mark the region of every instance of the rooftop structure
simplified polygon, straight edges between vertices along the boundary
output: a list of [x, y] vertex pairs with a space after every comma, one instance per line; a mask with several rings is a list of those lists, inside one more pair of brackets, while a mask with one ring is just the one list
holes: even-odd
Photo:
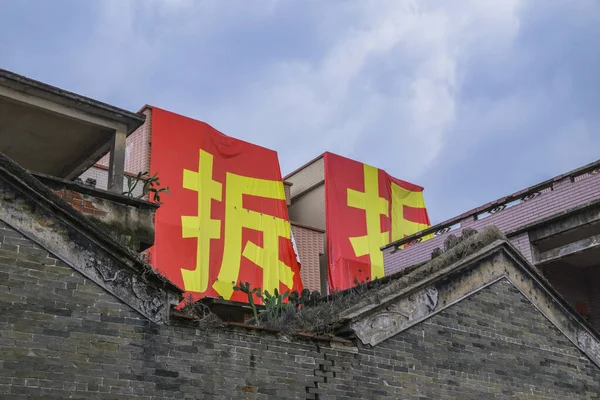
[[[321, 255], [324, 251], [324, 227], [296, 220], [290, 214], [290, 219], [297, 252], [301, 261], [302, 267], [300, 273], [305, 286], [311, 290], [321, 290], [320, 284], [319, 265]], [[124, 167], [124, 175], [133, 177], [141, 172], [151, 171], [152, 162], [151, 154], [153, 131], [153, 106], [146, 105], [139, 110], [139, 114], [144, 115], [145, 119], [144, 123], [129, 136], [126, 141], [126, 153]], [[97, 189], [106, 189], [108, 185], [110, 153], [107, 153], [97, 162], [78, 177], [82, 181], [93, 181]], [[284, 180], [284, 187], [287, 204], [291, 206], [291, 199], [292, 183]], [[136, 196], [140, 194], [140, 186], [133, 192]]]
[[[392, 274], [416, 264], [427, 262], [466, 228], [479, 230], [490, 225], [498, 227], [529, 262], [533, 263], [575, 308], [589, 319], [593, 325], [600, 329], [600, 236], [600, 161], [596, 161], [474, 209], [398, 241], [391, 243], [383, 248], [386, 273]], [[433, 238], [422, 241], [423, 236], [432, 234]]]
[[[249, 304], [206, 298], [176, 310], [183, 298], [183, 290], [156, 272], [139, 254], [152, 240], [153, 216], [157, 205], [38, 172], [32, 173], [0, 153], [0, 396], [12, 399], [36, 398], [125, 399], [174, 398], [322, 399], [409, 398], [448, 399], [497, 398], [591, 399], [600, 394], [600, 340], [598, 320], [597, 257], [600, 216], [598, 163], [594, 163], [482, 207], [384, 247], [387, 276], [328, 296], [306, 295], [301, 308], [274, 302], [260, 307], [265, 312], [255, 317]], [[300, 210], [320, 187], [318, 159], [304, 168], [306, 180], [296, 170], [289, 201]], [[37, 153], [19, 154], [26, 165]], [[110, 230], [119, 221], [131, 229]], [[322, 250], [322, 241], [310, 245]], [[436, 232], [431, 240], [418, 240]], [[580, 305], [587, 301], [591, 312]], [[62, 154], [68, 165], [70, 154]]]
[[[180, 289], [163, 280], [125, 247], [110, 238], [23, 169], [0, 156], [0, 311], [0, 396], [11, 398], [47, 397], [88, 399], [103, 397], [130, 399], [193, 397], [236, 398], [311, 399], [335, 396], [351, 399], [380, 398], [517, 398], [586, 399], [600, 391], [600, 336], [571, 306], [495, 227], [466, 235], [434, 260], [307, 306], [300, 312], [289, 311], [282, 316], [252, 324], [221, 321], [209, 308], [223, 309], [231, 304], [191, 304], [186, 312], [172, 310], [183, 294]], [[238, 305], [240, 315], [248, 312], [247, 306]]]
[[4, 70], [0, 69], [0, 147], [0, 151], [13, 159], [27, 169], [60, 178], [71, 180], [79, 176], [110, 150], [112, 155], [108, 163], [108, 189], [118, 193], [122, 193], [126, 137], [144, 123], [144, 115], [134, 113]]
[[430, 225], [423, 194], [424, 188], [393, 176], [379, 168], [332, 153], [326, 152], [287, 175], [284, 179], [292, 183], [289, 213], [293, 220], [325, 230], [326, 246], [320, 259], [319, 274], [315, 274], [322, 292], [329, 293], [352, 287], [355, 283], [384, 277], [384, 262], [380, 248], [391, 241], [414, 233]]

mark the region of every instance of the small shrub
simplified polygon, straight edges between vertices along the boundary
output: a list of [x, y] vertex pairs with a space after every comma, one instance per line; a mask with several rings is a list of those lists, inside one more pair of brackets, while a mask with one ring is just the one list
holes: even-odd
[[[156, 172], [152, 177], [143, 178], [149, 174], [149, 172], [140, 172], [134, 178], [128, 175], [126, 176], [127, 182], [127, 190], [122, 193], [130, 198], [140, 199], [152, 193], [154, 201], [159, 204], [163, 204], [160, 200], [160, 194], [163, 193], [169, 194], [169, 187], [160, 188], [160, 182]], [[140, 182], [143, 182], [142, 193], [136, 197], [133, 193], [135, 189]]]

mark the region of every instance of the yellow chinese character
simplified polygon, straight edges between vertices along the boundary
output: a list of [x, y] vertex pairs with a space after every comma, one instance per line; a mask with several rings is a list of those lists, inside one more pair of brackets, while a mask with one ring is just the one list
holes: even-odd
[[[243, 196], [247, 195], [280, 200], [285, 200], [285, 194], [282, 182], [248, 177], [227, 173], [226, 180], [225, 222], [224, 253], [220, 271], [218, 277], [213, 286], [217, 293], [227, 299], [231, 298], [234, 284], [238, 279], [242, 255], [263, 269], [262, 289], [272, 290], [279, 287], [279, 282], [284, 283], [287, 287], [292, 288], [294, 273], [289, 266], [279, 260], [279, 237], [290, 239], [290, 224], [286, 220], [243, 208]], [[249, 241], [242, 250], [242, 228], [249, 228], [263, 233], [263, 248]]]
[[388, 216], [388, 202], [386, 199], [379, 197], [379, 188], [378, 169], [368, 165], [364, 164], [364, 180], [365, 192], [359, 192], [352, 189], [348, 189], [347, 194], [347, 201], [349, 206], [355, 208], [365, 210], [366, 216], [367, 235], [359, 237], [351, 237], [350, 240], [356, 256], [360, 257], [368, 254], [370, 258], [371, 268], [371, 279], [375, 279], [384, 276], [384, 271], [383, 254], [380, 248], [389, 242], [389, 232], [381, 232], [381, 215]]
[[[392, 217], [392, 241], [398, 240], [427, 228], [430, 225], [410, 221], [405, 218], [404, 213], [404, 206], [407, 206], [415, 208], [425, 208], [425, 206], [422, 192], [409, 191], [392, 182], [391, 192], [392, 194], [392, 209], [391, 213]], [[428, 235], [422, 238], [426, 240], [432, 237], [434, 235]]]
[[182, 216], [182, 238], [197, 238], [197, 253], [195, 270], [181, 269], [185, 290], [192, 292], [205, 292], [208, 286], [210, 258], [210, 247], [211, 239], [220, 239], [221, 221], [211, 219], [211, 204], [212, 200], [222, 201], [222, 184], [212, 179], [213, 167], [213, 155], [200, 149], [199, 156], [199, 167], [198, 172], [183, 169], [183, 188], [198, 192], [198, 216]]

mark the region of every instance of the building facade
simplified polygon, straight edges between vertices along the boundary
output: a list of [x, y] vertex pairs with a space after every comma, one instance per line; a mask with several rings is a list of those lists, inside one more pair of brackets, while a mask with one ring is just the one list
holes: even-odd
[[[496, 399], [511, 398], [557, 399], [596, 399], [600, 392], [600, 346], [597, 281], [600, 216], [599, 161], [487, 205], [384, 247], [387, 277], [332, 296], [312, 298], [300, 311], [292, 309], [276, 318], [239, 322], [220, 319], [205, 303], [195, 302], [178, 311], [184, 291], [155, 271], [138, 253], [152, 245], [156, 204], [115, 193], [116, 157], [125, 160], [125, 154], [110, 156], [111, 193], [71, 179], [94, 161], [70, 150], [76, 141], [102, 138], [90, 151], [99, 156], [118, 131], [69, 130], [43, 129], [49, 109], [27, 108], [30, 132], [51, 141], [55, 133], [71, 143], [38, 166], [54, 169], [32, 172], [39, 157], [49, 157], [27, 140], [8, 143], [11, 124], [3, 106], [23, 103], [0, 92], [0, 141], [18, 161], [0, 153], [0, 398], [15, 400], [37, 398], [116, 399], [328, 399]], [[293, 185], [287, 185], [292, 216], [311, 218], [311, 207], [321, 205], [318, 167], [305, 181], [292, 174]], [[322, 229], [295, 225], [304, 231], [319, 233], [305, 238], [315, 250], [323, 250]], [[64, 104], [60, 93], [40, 94], [48, 106]], [[300, 257], [316, 263], [318, 251], [305, 253], [299, 245]], [[248, 314], [248, 304], [227, 304], [243, 314]], [[137, 164], [129, 160], [130, 169], [145, 168], [143, 155]], [[152, 131], [140, 140], [141, 146], [150, 145]], [[136, 124], [145, 118], [122, 114]], [[94, 173], [107, 172], [98, 165]]]
[[197, 316], [173, 311], [183, 292], [154, 274], [123, 247], [86, 222], [85, 218], [25, 171], [0, 156], [0, 358], [0, 396], [16, 400], [29, 398], [130, 399], [175, 398], [312, 399], [335, 398], [358, 399], [476, 399], [487, 398], [594, 399], [600, 391], [600, 340], [597, 333], [559, 297], [554, 289], [510, 243], [494, 232], [483, 231], [420, 268], [390, 278], [386, 285], [370, 288], [325, 323], [332, 333], [320, 336], [319, 330], [288, 332], [256, 325], [216, 323], [204, 326]]
[[[305, 287], [312, 291], [321, 289], [320, 284], [319, 265], [324, 246], [324, 227], [297, 220], [290, 216], [292, 232], [301, 264], [300, 274]], [[134, 178], [137, 174], [151, 171], [152, 129], [152, 107], [145, 106], [138, 112], [146, 117], [144, 123], [127, 138], [125, 157], [125, 189], [127, 189], [127, 176]], [[79, 177], [83, 181], [94, 180], [97, 189], [106, 189], [108, 181], [108, 164], [110, 157], [109, 152]], [[291, 205], [292, 182], [284, 181], [287, 205]], [[136, 196], [141, 195], [141, 184], [132, 192]]]
[[[487, 226], [494, 225], [503, 231], [512, 243], [528, 261], [536, 265], [572, 306], [588, 318], [596, 328], [600, 328], [600, 241], [600, 160], [471, 210], [421, 232], [386, 246], [383, 250], [387, 274], [393, 274], [410, 266], [431, 260], [435, 248], [444, 249], [444, 243], [451, 235], [458, 236], [464, 228], [480, 230]], [[421, 241], [423, 234], [435, 234], [432, 239]]]

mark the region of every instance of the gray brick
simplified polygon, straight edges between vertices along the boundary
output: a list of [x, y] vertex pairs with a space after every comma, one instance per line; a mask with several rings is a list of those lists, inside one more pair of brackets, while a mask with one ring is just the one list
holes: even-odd
[[499, 282], [489, 287], [375, 347], [359, 345], [358, 354], [336, 351], [324, 343], [284, 338], [272, 334], [251, 332], [242, 329], [197, 331], [193, 326], [156, 326], [60, 261], [54, 266], [44, 266], [39, 262], [56, 259], [38, 247], [5, 246], [2, 238], [0, 249], [1, 264], [0, 285], [0, 398], [21, 398], [138, 399], [162, 398], [331, 399], [424, 398], [464, 399], [513, 397], [517, 398], [598, 399], [600, 371], [507, 282]]

